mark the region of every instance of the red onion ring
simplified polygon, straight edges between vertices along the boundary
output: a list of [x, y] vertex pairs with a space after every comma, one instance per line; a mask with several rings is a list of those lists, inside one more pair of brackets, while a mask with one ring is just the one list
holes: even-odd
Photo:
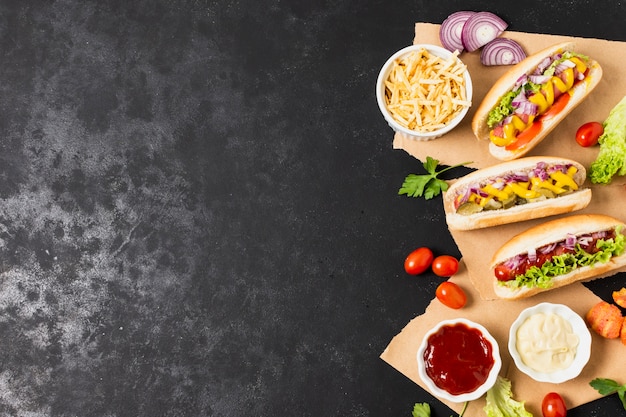
[[484, 46], [481, 52], [480, 59], [482, 64], [487, 66], [500, 65], [511, 65], [516, 64], [522, 60], [527, 56], [521, 45], [512, 39], [504, 38], [497, 38], [484, 45]]
[[477, 12], [470, 11], [459, 11], [451, 14], [441, 23], [439, 34], [440, 42], [444, 48], [452, 52], [456, 50], [460, 53], [464, 51], [464, 47], [461, 38], [462, 31], [466, 21]]
[[471, 52], [476, 50], [497, 38], [509, 26], [506, 22], [498, 16], [491, 12], [484, 11], [477, 12], [468, 18], [463, 26], [461, 36], [462, 44], [467, 51]]

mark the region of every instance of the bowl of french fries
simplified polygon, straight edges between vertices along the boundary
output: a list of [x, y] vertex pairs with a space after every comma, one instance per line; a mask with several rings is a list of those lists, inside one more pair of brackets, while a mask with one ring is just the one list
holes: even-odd
[[439, 138], [453, 129], [462, 121], [471, 106], [473, 89], [470, 75], [466, 65], [458, 58], [458, 51], [451, 52], [439, 46], [426, 44], [416, 44], [404, 48], [392, 55], [381, 68], [377, 81], [376, 94], [379, 108], [390, 127], [397, 133], [407, 138], [421, 141]]

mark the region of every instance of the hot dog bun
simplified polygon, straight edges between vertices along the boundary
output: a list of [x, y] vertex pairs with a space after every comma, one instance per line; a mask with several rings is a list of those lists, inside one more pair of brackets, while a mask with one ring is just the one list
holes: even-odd
[[[571, 42], [564, 42], [549, 47], [530, 56], [510, 68], [490, 89], [475, 112], [472, 122], [472, 130], [477, 138], [483, 140], [489, 140], [490, 129], [487, 124], [488, 116], [491, 110], [498, 105], [502, 96], [511, 90], [521, 76], [529, 74], [547, 57], [566, 51], [574, 51], [575, 44]], [[597, 85], [602, 77], [602, 68], [596, 60], [588, 59], [588, 74], [584, 81], [576, 83], [569, 93], [571, 97], [563, 109], [553, 117], [543, 120], [539, 133], [523, 148], [509, 152], [503, 147], [497, 146], [490, 141], [489, 152], [499, 160], [510, 160], [518, 158], [526, 154], [542, 141], [574, 108], [578, 106]]]
[[[626, 224], [620, 220], [610, 216], [599, 214], [579, 214], [553, 220], [530, 228], [515, 236], [502, 246], [494, 255], [490, 264], [492, 273], [497, 265], [520, 254], [527, 254], [530, 248], [539, 248], [546, 245], [564, 240], [568, 234], [578, 235], [602, 231], [612, 230], [620, 226], [622, 235], [626, 230]], [[499, 284], [494, 275], [493, 276], [495, 294], [500, 298], [513, 300], [528, 297], [546, 291], [558, 288], [579, 281], [586, 281], [611, 275], [618, 272], [618, 269], [626, 267], [626, 250], [618, 256], [613, 256], [607, 263], [598, 263], [592, 266], [585, 266], [577, 268], [567, 274], [552, 278], [552, 284], [549, 288], [529, 287], [523, 287], [514, 289]]]
[[[580, 210], [589, 204], [592, 194], [591, 189], [582, 187], [586, 178], [586, 171], [584, 166], [577, 161], [556, 157], [537, 156], [539, 157], [527, 157], [505, 162], [475, 171], [459, 179], [450, 186], [443, 196], [444, 211], [449, 229], [454, 230], [471, 230], [544, 217]], [[576, 191], [553, 198], [510, 207], [493, 210], [484, 210], [477, 213], [464, 215], [456, 213], [455, 202], [457, 195], [463, 194], [469, 186], [485, 183], [491, 179], [502, 177], [508, 174], [529, 171], [536, 167], [540, 163], [544, 163], [550, 166], [562, 164], [567, 165], [572, 165], [578, 169], [573, 178], [580, 188]]]

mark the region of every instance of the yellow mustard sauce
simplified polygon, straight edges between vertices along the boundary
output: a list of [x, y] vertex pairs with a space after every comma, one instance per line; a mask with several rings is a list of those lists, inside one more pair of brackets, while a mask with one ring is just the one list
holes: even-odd
[[538, 313], [527, 318], [518, 329], [516, 347], [524, 363], [529, 367], [537, 371], [548, 373], [564, 369], [570, 366], [575, 357], [580, 338], [573, 331], [569, 322], [559, 315], [552, 313]]

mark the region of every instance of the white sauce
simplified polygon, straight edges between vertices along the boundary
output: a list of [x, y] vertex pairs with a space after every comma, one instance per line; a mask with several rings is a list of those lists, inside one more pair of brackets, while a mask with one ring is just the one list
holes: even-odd
[[538, 313], [527, 318], [518, 329], [516, 346], [523, 362], [529, 367], [540, 372], [548, 373], [564, 369], [570, 366], [574, 359], [579, 342], [579, 338], [572, 330], [570, 323], [559, 315], [552, 313]]

